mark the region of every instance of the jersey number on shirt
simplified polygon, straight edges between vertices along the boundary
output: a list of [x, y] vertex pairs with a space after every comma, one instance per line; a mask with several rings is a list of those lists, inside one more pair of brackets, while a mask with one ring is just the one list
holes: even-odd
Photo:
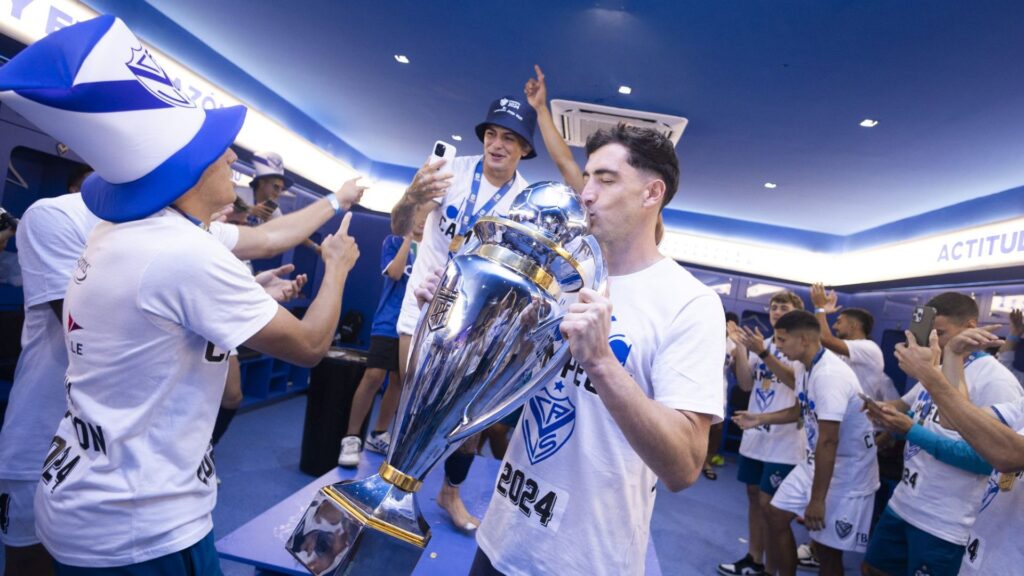
[[549, 491], [542, 497], [538, 498], [541, 489], [536, 481], [527, 477], [521, 470], [514, 469], [507, 461], [496, 486], [497, 493], [509, 499], [525, 516], [529, 517], [536, 511], [541, 525], [546, 527], [552, 518], [557, 497], [554, 491]]
[[67, 477], [81, 459], [81, 455], [75, 455], [73, 459], [69, 459], [71, 448], [64, 439], [59, 436], [55, 436], [51, 444], [51, 449], [45, 461], [42, 476], [43, 484], [50, 485], [52, 481], [51, 492], [57, 488]]
[[905, 467], [903, 472], [902, 483], [910, 487], [911, 490], [916, 490], [916, 486], [918, 479], [918, 472], [913, 472], [908, 468]]

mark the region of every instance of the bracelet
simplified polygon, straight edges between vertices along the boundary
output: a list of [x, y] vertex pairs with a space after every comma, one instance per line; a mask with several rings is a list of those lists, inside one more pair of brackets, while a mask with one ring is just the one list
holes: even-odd
[[325, 198], [333, 208], [336, 214], [340, 213], [342, 210], [339, 202], [335, 194], [331, 193], [325, 196]]
[[827, 313], [826, 309], [822, 307], [819, 307], [814, 309], [814, 313], [817, 314], [823, 314]]
[[764, 359], [768, 356], [769, 352], [767, 348], [758, 353], [757, 355], [760, 359]]

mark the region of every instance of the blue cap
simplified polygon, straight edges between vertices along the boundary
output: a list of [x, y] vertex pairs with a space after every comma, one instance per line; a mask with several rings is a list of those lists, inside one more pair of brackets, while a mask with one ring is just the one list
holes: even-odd
[[523, 159], [530, 159], [536, 157], [536, 152], [533, 143], [533, 136], [537, 123], [535, 110], [530, 105], [511, 96], [506, 96], [493, 101], [489, 107], [486, 119], [474, 128], [478, 137], [483, 142], [486, 127], [490, 125], [502, 127], [513, 132], [525, 140], [530, 147], [530, 151]]

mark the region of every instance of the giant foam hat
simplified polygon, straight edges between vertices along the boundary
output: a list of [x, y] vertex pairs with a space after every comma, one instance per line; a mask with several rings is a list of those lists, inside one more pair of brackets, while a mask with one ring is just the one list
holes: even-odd
[[56, 31], [28, 47], [0, 68], [0, 99], [31, 122], [72, 149], [96, 171], [83, 182], [82, 193], [85, 204], [96, 216], [116, 223], [143, 218], [163, 209], [195, 185], [206, 168], [225, 152], [241, 128], [247, 110], [241, 106], [206, 111], [184, 95], [120, 18], [102, 16]]
[[515, 133], [525, 140], [530, 145], [530, 151], [523, 159], [531, 159], [537, 155], [533, 143], [533, 136], [537, 121], [535, 111], [532, 106], [513, 97], [507, 96], [493, 101], [490, 106], [485, 120], [476, 126], [475, 131], [479, 139], [483, 141], [486, 128], [489, 125], [499, 126]]

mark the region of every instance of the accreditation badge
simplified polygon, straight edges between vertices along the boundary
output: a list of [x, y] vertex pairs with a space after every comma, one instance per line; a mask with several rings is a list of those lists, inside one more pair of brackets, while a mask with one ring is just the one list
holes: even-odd
[[999, 476], [998, 485], [1000, 491], [1005, 492], [1011, 491], [1013, 487], [1016, 480], [1016, 474], [1012, 473], [1001, 473]]

